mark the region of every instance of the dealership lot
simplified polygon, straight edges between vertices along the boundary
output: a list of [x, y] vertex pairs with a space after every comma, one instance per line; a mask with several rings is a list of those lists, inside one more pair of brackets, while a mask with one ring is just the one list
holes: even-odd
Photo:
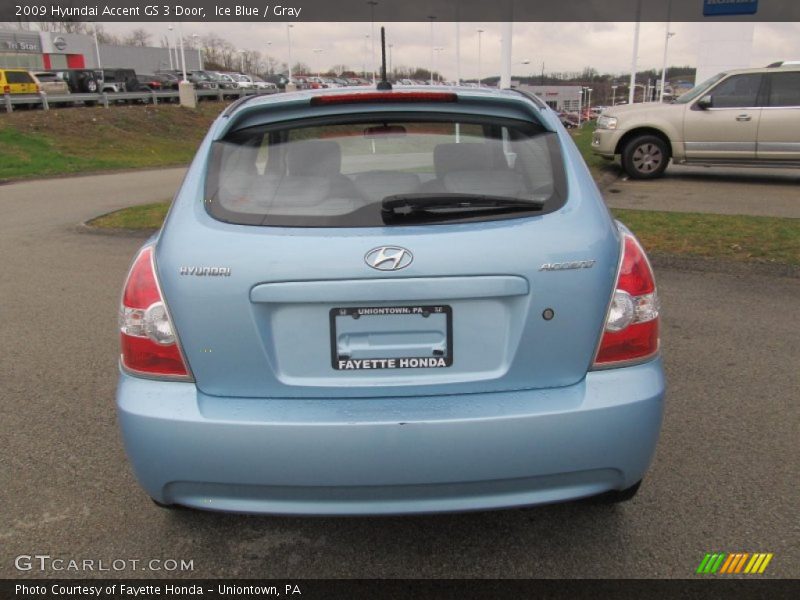
[[661, 180], [639, 181], [623, 177], [609, 184], [604, 194], [610, 207], [618, 208], [741, 215], [753, 215], [800, 218], [800, 202], [798, 198], [800, 187], [800, 169], [770, 169], [717, 167], [713, 168], [670, 165]]
[[[161, 511], [152, 505], [134, 481], [120, 443], [113, 406], [117, 358], [116, 314], [121, 282], [141, 237], [86, 234], [76, 224], [101, 213], [137, 203], [161, 200], [179, 185], [182, 169], [25, 182], [0, 187], [0, 253], [5, 259], [0, 298], [2, 433], [7, 449], [0, 503], [5, 509], [0, 576], [43, 576], [36, 570], [21, 572], [14, 567], [15, 556], [42, 554], [77, 560], [193, 560], [193, 572], [134, 571], [106, 572], [97, 575], [153, 576], [366, 577], [686, 577], [693, 573], [706, 551], [775, 553], [767, 575], [798, 578], [798, 474], [800, 327], [798, 305], [800, 279], [769, 277], [744, 268], [734, 276], [712, 271], [656, 269], [664, 307], [663, 343], [669, 388], [664, 428], [653, 468], [634, 502], [612, 508], [574, 504], [492, 513], [396, 518], [294, 519]], [[712, 207], [745, 199], [753, 210], [770, 210], [797, 189], [797, 175], [771, 177], [765, 171], [743, 180], [709, 174], [681, 180], [670, 167], [664, 180], [650, 183], [613, 182], [606, 197], [615, 202], [626, 193], [653, 197], [667, 210], [685, 196], [669, 186], [685, 185]], [[47, 571], [50, 576], [88, 574]]]

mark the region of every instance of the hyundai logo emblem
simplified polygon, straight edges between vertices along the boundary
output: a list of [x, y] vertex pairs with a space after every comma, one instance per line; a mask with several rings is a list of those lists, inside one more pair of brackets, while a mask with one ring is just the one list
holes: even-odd
[[365, 256], [365, 262], [371, 267], [378, 270], [387, 271], [394, 271], [402, 269], [410, 265], [413, 260], [413, 256], [411, 252], [405, 248], [393, 246], [385, 246], [371, 249]]

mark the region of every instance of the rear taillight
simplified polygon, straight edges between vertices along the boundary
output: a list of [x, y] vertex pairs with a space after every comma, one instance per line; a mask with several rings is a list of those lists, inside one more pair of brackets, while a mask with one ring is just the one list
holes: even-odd
[[121, 360], [123, 368], [133, 373], [155, 377], [190, 379], [189, 371], [181, 352], [177, 338], [156, 278], [152, 246], [148, 246], [140, 251], [131, 268], [125, 284], [120, 308], [119, 321], [121, 344]]
[[636, 238], [628, 232], [623, 232], [623, 253], [619, 272], [601, 341], [594, 363], [595, 368], [609, 367], [652, 358], [659, 350], [659, 302], [653, 272], [642, 247]]
[[3, 87], [3, 94], [10, 94], [11, 92], [11, 90], [10, 85], [6, 85], [4, 86]]

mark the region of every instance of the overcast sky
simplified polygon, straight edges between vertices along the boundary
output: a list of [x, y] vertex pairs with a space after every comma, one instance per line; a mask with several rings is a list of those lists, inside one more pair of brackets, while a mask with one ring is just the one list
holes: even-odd
[[[589, 65], [601, 72], [624, 73], [630, 69], [633, 40], [634, 23], [514, 23], [513, 28], [513, 76], [540, 72], [543, 61], [547, 72], [580, 71]], [[365, 36], [371, 33], [371, 23], [299, 23], [292, 28], [292, 60], [305, 62], [314, 70], [325, 70], [335, 64], [344, 64], [361, 71], [365, 58]], [[240, 49], [258, 50], [285, 62], [288, 54], [286, 25], [277, 23], [204, 23], [183, 23], [184, 35], [214, 33], [232, 42]], [[501, 23], [460, 23], [462, 78], [476, 78], [478, 71], [478, 29], [482, 29], [481, 71], [483, 76], [499, 74], [500, 39]], [[756, 23], [750, 66], [764, 66], [777, 60], [800, 59], [800, 23]], [[393, 43], [393, 63], [395, 67], [408, 66], [430, 67], [430, 23], [387, 23], [387, 43]], [[670, 39], [668, 63], [672, 65], [695, 65], [703, 29], [708, 23], [672, 23], [669, 30], [677, 34]], [[661, 68], [665, 31], [665, 23], [642, 23], [638, 64], [640, 69]], [[437, 56], [436, 69], [452, 80], [456, 73], [456, 25], [452, 23], [434, 23], [434, 46], [444, 48]], [[137, 27], [145, 27], [153, 36], [154, 46], [167, 31], [168, 23], [107, 23], [103, 25], [109, 33], [123, 34]], [[366, 55], [368, 62], [372, 45], [368, 42]], [[379, 38], [380, 22], [374, 26]], [[529, 66], [521, 64], [525, 59], [531, 61]], [[724, 27], [725, 23], [715, 23], [714, 27]]]

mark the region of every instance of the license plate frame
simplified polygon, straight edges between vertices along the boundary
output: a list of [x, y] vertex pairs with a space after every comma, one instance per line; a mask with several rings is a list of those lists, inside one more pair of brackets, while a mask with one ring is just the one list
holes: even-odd
[[[332, 308], [329, 312], [330, 328], [331, 366], [336, 371], [393, 370], [447, 368], [453, 366], [453, 311], [450, 305], [437, 304], [431, 305], [356, 306]], [[423, 319], [427, 315], [444, 315], [446, 326], [445, 337], [446, 348], [443, 354], [431, 356], [393, 357], [354, 359], [345, 355], [339, 355], [337, 340], [337, 318], [362, 318], [394, 316], [405, 317], [412, 315], [420, 315]]]

